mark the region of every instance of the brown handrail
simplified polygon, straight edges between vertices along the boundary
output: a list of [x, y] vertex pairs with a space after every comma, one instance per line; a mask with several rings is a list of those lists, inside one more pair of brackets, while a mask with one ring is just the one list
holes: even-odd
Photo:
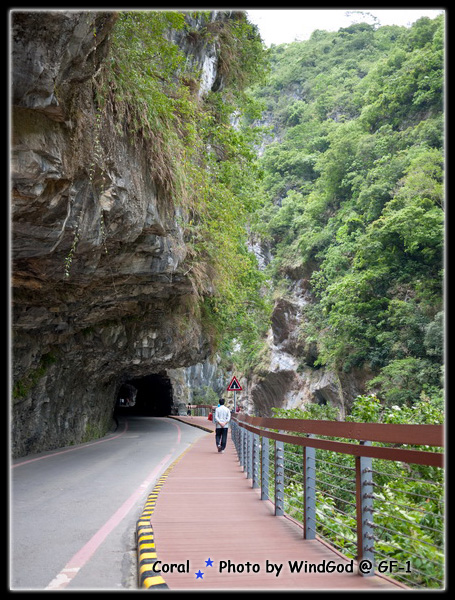
[[[269, 500], [270, 457], [268, 439], [276, 440], [273, 456], [275, 482], [273, 487], [275, 515], [282, 516], [285, 510], [285, 496], [286, 444], [303, 447], [301, 458], [303, 470], [300, 474], [296, 493], [301, 485], [301, 498], [304, 539], [317, 539], [318, 530], [317, 511], [318, 502], [317, 477], [318, 462], [315, 448], [355, 456], [355, 510], [357, 545], [356, 556], [359, 566], [358, 574], [366, 576], [375, 574], [375, 545], [374, 500], [379, 498], [374, 492], [376, 466], [371, 459], [382, 459], [404, 463], [444, 467], [444, 453], [435, 449], [431, 451], [395, 447], [401, 444], [417, 446], [443, 446], [443, 425], [415, 425], [342, 422], [310, 420], [253, 417], [242, 414], [232, 415], [233, 427], [233, 438], [239, 457], [240, 464], [252, 482], [252, 487], [261, 487], [261, 500]], [[393, 447], [372, 446], [371, 441], [393, 444]], [[360, 568], [360, 564], [368, 564], [367, 572]], [[348, 517], [354, 517], [353, 511], [349, 510]]]
[[254, 417], [240, 414], [232, 416], [239, 425], [252, 432], [268, 438], [300, 446], [318, 448], [358, 456], [365, 456], [422, 465], [444, 467], [444, 453], [398, 448], [378, 447], [306, 437], [301, 437], [265, 430], [264, 428], [295, 432], [346, 438], [361, 441], [377, 441], [387, 443], [393, 443], [434, 446], [443, 446], [443, 425], [414, 425], [342, 422], [327, 421]]
[[336, 437], [342, 437], [351, 439], [375, 441], [387, 443], [395, 443], [417, 445], [444, 446], [443, 425], [393, 424], [346, 422], [335, 421], [277, 418], [254, 417], [247, 415], [240, 414], [236, 416], [239, 421], [244, 421], [254, 426], [275, 429]]

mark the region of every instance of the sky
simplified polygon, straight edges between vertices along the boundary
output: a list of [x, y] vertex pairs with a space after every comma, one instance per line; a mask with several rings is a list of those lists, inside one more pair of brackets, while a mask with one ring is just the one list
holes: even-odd
[[[329, 31], [337, 31], [342, 27], [346, 27], [357, 22], [366, 22], [374, 25], [374, 20], [369, 15], [376, 17], [380, 25], [395, 25], [408, 26], [423, 16], [434, 18], [439, 14], [445, 12], [443, 8], [427, 9], [416, 8], [412, 9], [394, 9], [356, 8], [352, 10], [348, 8], [338, 9], [327, 9], [272, 9], [252, 10], [246, 9], [250, 21], [258, 26], [262, 38], [266, 45], [288, 43], [296, 40], [301, 41], [309, 39], [313, 31], [317, 29]], [[363, 17], [359, 15], [359, 11], [365, 13]]]

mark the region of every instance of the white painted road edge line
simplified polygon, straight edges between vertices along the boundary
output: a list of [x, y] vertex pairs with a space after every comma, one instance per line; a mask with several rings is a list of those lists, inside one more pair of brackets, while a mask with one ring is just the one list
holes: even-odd
[[173, 448], [153, 470], [142, 483], [110, 518], [74, 556], [70, 560], [60, 572], [48, 585], [45, 590], [59, 590], [65, 588], [72, 580], [91, 557], [107, 537], [119, 524], [143, 494], [145, 490], [152, 484], [168, 462], [171, 460], [175, 448]]

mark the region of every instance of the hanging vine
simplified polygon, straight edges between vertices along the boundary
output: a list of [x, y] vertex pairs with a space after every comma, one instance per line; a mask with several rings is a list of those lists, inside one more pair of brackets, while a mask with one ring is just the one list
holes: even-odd
[[[103, 154], [100, 137], [102, 118], [102, 112], [99, 107], [96, 112], [95, 121], [93, 147], [93, 153], [88, 172], [89, 184], [90, 191], [94, 198], [101, 198], [105, 191], [105, 184], [106, 180], [105, 171], [102, 165]], [[76, 220], [73, 241], [69, 252], [64, 260], [64, 279], [70, 278], [70, 272], [74, 256], [80, 239], [82, 218], [83, 214], [83, 207], [82, 205]], [[100, 204], [100, 232], [101, 240], [105, 253], [108, 254], [106, 239], [106, 229], [104, 217], [104, 210]], [[100, 187], [99, 191], [96, 190], [95, 175], [97, 166], [101, 169]]]

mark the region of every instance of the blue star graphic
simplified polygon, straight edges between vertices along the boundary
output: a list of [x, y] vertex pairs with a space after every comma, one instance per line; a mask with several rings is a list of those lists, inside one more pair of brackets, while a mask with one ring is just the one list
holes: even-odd
[[195, 573], [196, 577], [196, 579], [200, 579], [199, 578], [203, 579], [203, 577], [204, 573], [199, 570], [199, 571]]
[[210, 558], [206, 561], [205, 561], [206, 563], [207, 568], [209, 566], [213, 567], [213, 560], [210, 559]]

